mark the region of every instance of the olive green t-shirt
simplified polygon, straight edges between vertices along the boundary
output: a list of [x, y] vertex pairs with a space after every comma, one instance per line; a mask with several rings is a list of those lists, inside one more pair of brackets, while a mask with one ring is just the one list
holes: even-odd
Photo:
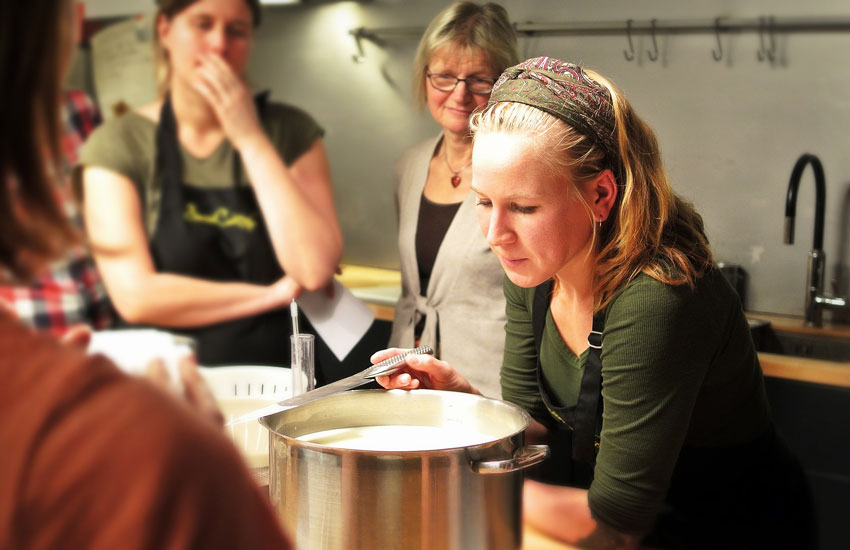
[[[79, 164], [102, 167], [123, 175], [132, 181], [139, 193], [147, 233], [150, 238], [156, 228], [161, 194], [161, 183], [155, 173], [156, 153], [155, 143], [157, 126], [154, 121], [136, 112], [132, 111], [104, 123], [88, 138], [81, 152]], [[322, 137], [323, 131], [309, 115], [294, 107], [278, 103], [268, 103], [265, 107], [261, 122], [266, 133], [278, 151], [285, 164], [290, 165], [311, 148], [316, 140]], [[233, 177], [234, 148], [226, 138], [212, 154], [204, 158], [195, 157], [181, 146], [180, 150], [183, 173], [183, 182], [197, 187], [218, 188], [230, 187], [234, 184]], [[248, 179], [243, 165], [242, 172], [243, 183], [247, 183]]]
[[[761, 369], [738, 297], [720, 272], [714, 269], [697, 281], [695, 288], [667, 285], [641, 274], [615, 295], [605, 312], [602, 353], [602, 396], [604, 407], [600, 445], [589, 495], [590, 510], [604, 522], [624, 532], [638, 533], [649, 531], [668, 490], [670, 478], [683, 445], [698, 447], [724, 447], [748, 442], [768, 428], [769, 414]], [[504, 286], [507, 316], [505, 352], [501, 375], [503, 398], [526, 409], [536, 419], [551, 427], [553, 420], [542, 402], [536, 379], [537, 354], [532, 327], [533, 288], [519, 288], [506, 279]], [[548, 311], [540, 352], [543, 376], [561, 407], [575, 405], [588, 351], [576, 357], [563, 342]]]

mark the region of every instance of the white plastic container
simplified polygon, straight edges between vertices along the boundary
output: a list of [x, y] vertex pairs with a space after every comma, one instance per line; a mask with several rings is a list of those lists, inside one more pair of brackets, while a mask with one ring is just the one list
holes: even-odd
[[120, 368], [126, 372], [135, 375], [144, 375], [149, 364], [155, 360], [161, 360], [169, 376], [174, 390], [179, 392], [182, 388], [178, 371], [178, 365], [181, 359], [188, 356], [195, 356], [193, 339], [156, 329], [135, 329], [129, 328], [93, 332], [87, 350], [89, 354], [102, 354], [111, 360]]
[[[199, 369], [214, 395], [225, 418], [225, 423], [244, 414], [291, 396], [292, 380], [290, 368], [261, 366], [226, 366], [220, 367]], [[225, 427], [227, 432], [242, 453], [249, 467], [256, 469], [268, 467], [269, 450], [268, 443], [268, 430], [255, 421]]]

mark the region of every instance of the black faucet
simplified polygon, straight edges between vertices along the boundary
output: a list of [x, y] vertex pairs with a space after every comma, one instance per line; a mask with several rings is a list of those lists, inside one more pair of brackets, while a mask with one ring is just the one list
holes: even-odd
[[789, 245], [794, 243], [794, 225], [797, 195], [802, 173], [807, 165], [811, 163], [815, 176], [816, 194], [813, 250], [823, 251], [824, 218], [825, 214], [825, 195], [826, 191], [824, 171], [821, 163], [817, 156], [806, 153], [799, 157], [793, 168], [787, 191], [785, 211], [785, 225], [784, 242]]
[[827, 307], [843, 308], [848, 306], [846, 300], [842, 298], [827, 296], [823, 294], [824, 283], [825, 255], [823, 248], [823, 240], [825, 209], [825, 200], [826, 188], [823, 167], [817, 156], [807, 153], [800, 156], [794, 166], [789, 183], [786, 198], [784, 240], [785, 244], [794, 244], [794, 226], [797, 194], [802, 173], [807, 165], [811, 164], [815, 177], [816, 192], [813, 246], [809, 255], [806, 293], [805, 298], [805, 321], [807, 325], [818, 327], [822, 326], [822, 308]]

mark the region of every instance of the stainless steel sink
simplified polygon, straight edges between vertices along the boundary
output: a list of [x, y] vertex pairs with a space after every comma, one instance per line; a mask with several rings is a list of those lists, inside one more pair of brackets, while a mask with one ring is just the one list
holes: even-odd
[[792, 356], [842, 362], [850, 361], [850, 339], [778, 330], [768, 324], [750, 324], [757, 351]]

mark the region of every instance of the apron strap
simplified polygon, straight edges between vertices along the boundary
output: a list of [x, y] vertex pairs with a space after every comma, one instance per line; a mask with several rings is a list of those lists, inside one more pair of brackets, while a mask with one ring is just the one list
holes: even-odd
[[177, 123], [170, 99], [170, 95], [166, 95], [161, 110], [155, 136], [156, 150], [156, 171], [162, 178], [161, 183], [163, 192], [172, 189], [178, 189], [182, 175], [182, 170], [177, 132]]
[[581, 462], [594, 463], [599, 446], [599, 435], [601, 427], [602, 405], [601, 395], [602, 369], [601, 353], [602, 349], [602, 334], [604, 326], [604, 314], [600, 312], [593, 316], [593, 324], [591, 332], [588, 338], [589, 349], [581, 384], [578, 402], [576, 406], [576, 420], [573, 438], [573, 458]]

